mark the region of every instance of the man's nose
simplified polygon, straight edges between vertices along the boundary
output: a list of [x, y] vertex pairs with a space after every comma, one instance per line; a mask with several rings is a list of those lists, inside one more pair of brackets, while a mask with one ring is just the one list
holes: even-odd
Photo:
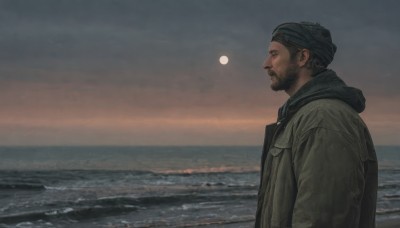
[[271, 62], [269, 57], [267, 57], [264, 62], [263, 64], [263, 68], [266, 69], [271, 69]]

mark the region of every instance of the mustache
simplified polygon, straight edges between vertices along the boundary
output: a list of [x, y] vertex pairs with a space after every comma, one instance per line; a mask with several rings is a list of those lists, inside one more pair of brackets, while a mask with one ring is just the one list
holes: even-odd
[[276, 76], [276, 72], [275, 72], [272, 70], [268, 69], [268, 75], [271, 76]]

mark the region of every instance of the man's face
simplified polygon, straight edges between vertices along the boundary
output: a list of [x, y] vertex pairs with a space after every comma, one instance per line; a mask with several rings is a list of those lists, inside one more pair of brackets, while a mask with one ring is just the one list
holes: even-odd
[[292, 87], [293, 84], [295, 84], [298, 78], [299, 67], [296, 62], [296, 59], [291, 59], [290, 53], [288, 49], [282, 44], [273, 40], [270, 44], [268, 52], [268, 56], [264, 63], [264, 67], [268, 72], [268, 73], [271, 78], [271, 88], [275, 91], [283, 90], [287, 90]]

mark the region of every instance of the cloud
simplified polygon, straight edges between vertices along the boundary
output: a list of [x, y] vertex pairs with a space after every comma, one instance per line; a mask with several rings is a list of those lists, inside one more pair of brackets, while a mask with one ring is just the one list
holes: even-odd
[[[387, 1], [383, 4], [375, 1], [326, 1], [312, 0], [295, 2], [287, 0], [282, 1], [212, 0], [191, 1], [183, 0], [155, 1], [123, 0], [44, 0], [30, 1], [6, 0], [0, 2], [0, 25], [2, 29], [0, 40], [0, 120], [8, 132], [15, 132], [8, 142], [20, 137], [32, 142], [45, 143], [48, 135], [48, 141], [61, 143], [64, 134], [67, 142], [94, 143], [103, 141], [120, 143], [129, 141], [117, 139], [124, 134], [100, 122], [115, 123], [121, 132], [129, 132], [123, 126], [127, 120], [132, 128], [135, 124], [140, 131], [127, 133], [134, 138], [154, 137], [165, 143], [178, 143], [178, 138], [183, 137], [187, 143], [204, 143], [231, 142], [252, 143], [258, 141], [248, 138], [240, 141], [240, 131], [246, 124], [241, 125], [231, 122], [253, 123], [243, 134], [258, 135], [257, 125], [274, 119], [278, 108], [287, 98], [286, 94], [269, 91], [269, 80], [261, 66], [266, 53], [272, 29], [281, 22], [306, 20], [319, 22], [330, 29], [338, 49], [335, 59], [331, 66], [349, 85], [361, 88], [367, 97], [367, 110], [365, 116], [375, 126], [379, 126], [379, 117], [391, 114], [389, 120], [398, 121], [393, 116], [400, 114], [400, 110], [394, 108], [400, 98], [400, 92], [397, 88], [400, 73], [395, 61], [400, 50], [397, 44], [400, 39], [400, 22], [397, 18], [398, 1]], [[147, 119], [166, 127], [159, 133], [155, 127], [132, 121]], [[79, 123], [84, 123], [94, 121], [86, 127], [86, 137], [79, 142]], [[390, 128], [380, 127], [377, 133], [381, 139], [399, 127], [394, 126]], [[230, 56], [230, 63], [224, 67], [219, 64], [217, 59], [223, 54]], [[227, 134], [213, 139], [206, 135]], [[220, 118], [219, 125], [207, 121]], [[185, 125], [191, 119], [199, 124]], [[172, 132], [169, 137], [161, 136], [168, 131]], [[396, 134], [388, 141], [396, 141]], [[20, 122], [24, 125], [9, 125]], [[50, 135], [59, 135], [57, 140]], [[200, 137], [209, 138], [201, 142]]]

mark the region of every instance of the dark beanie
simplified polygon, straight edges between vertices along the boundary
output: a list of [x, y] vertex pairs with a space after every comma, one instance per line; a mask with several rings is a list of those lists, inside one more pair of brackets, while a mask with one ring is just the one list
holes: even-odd
[[317, 23], [306, 22], [294, 23], [284, 23], [277, 26], [274, 30], [272, 36], [272, 41], [276, 41], [291, 45], [297, 47], [309, 49], [314, 55], [320, 59], [322, 64], [326, 67], [331, 63], [334, 57], [336, 50], [336, 45], [332, 41], [331, 35], [329, 30]]

